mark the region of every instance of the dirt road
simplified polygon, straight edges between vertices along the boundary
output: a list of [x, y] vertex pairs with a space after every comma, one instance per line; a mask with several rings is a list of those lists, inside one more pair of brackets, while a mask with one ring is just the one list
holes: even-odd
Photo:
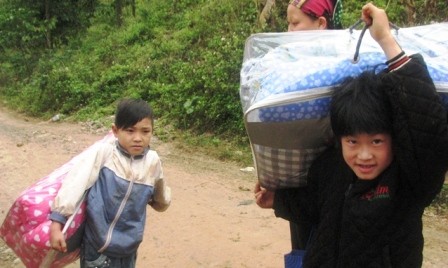
[[[139, 250], [137, 267], [283, 267], [283, 255], [290, 250], [288, 226], [286, 221], [275, 218], [272, 211], [258, 208], [253, 201], [252, 188], [256, 179], [254, 174], [240, 171], [243, 167], [214, 160], [207, 156], [183, 152], [173, 146], [154, 139], [152, 146], [162, 158], [165, 176], [173, 192], [172, 206], [165, 212], [159, 213], [148, 207], [147, 227], [144, 240]], [[108, 129], [94, 129], [88, 124], [72, 124], [61, 122], [45, 122], [21, 116], [0, 108], [0, 222], [2, 222], [10, 206], [19, 193], [38, 179], [48, 174], [106, 134]], [[448, 219], [434, 216], [429, 213], [425, 217], [425, 258], [424, 267], [448, 267]], [[24, 267], [0, 239], [0, 267]], [[79, 267], [77, 262], [69, 267]]]

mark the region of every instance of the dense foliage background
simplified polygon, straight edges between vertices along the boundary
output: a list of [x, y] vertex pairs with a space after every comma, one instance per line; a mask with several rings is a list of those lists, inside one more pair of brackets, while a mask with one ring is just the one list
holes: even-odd
[[[255, 32], [286, 31], [285, 13], [288, 1], [250, 0], [78, 0], [0, 0], [0, 96], [2, 104], [34, 116], [46, 117], [61, 114], [80, 120], [100, 118], [112, 114], [117, 100], [124, 97], [141, 97], [151, 103], [160, 119], [178, 129], [194, 133], [208, 133], [215, 137], [247, 142], [243, 123], [239, 95], [239, 73], [242, 62], [245, 39]], [[382, 0], [373, 3], [387, 10], [391, 21], [400, 27], [448, 20], [448, 4], [446, 0]], [[358, 18], [363, 1], [344, 0], [344, 27], [352, 25]], [[274, 1], [275, 5], [266, 11]]]

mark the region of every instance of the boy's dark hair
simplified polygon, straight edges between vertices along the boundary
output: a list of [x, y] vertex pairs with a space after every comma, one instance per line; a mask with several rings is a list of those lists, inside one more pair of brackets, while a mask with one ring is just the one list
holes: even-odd
[[371, 134], [382, 133], [392, 133], [392, 117], [390, 104], [387, 101], [384, 91], [384, 86], [381, 79], [381, 75], [377, 75], [372, 72], [365, 72], [356, 78], [350, 78], [345, 81], [339, 86], [335, 86], [330, 107], [330, 114], [331, 126], [335, 136], [339, 138], [343, 136], [365, 133]]
[[136, 124], [145, 118], [149, 118], [153, 126], [154, 124], [153, 111], [147, 102], [141, 99], [124, 99], [119, 102], [115, 115], [115, 125], [118, 129], [122, 129], [134, 126]]

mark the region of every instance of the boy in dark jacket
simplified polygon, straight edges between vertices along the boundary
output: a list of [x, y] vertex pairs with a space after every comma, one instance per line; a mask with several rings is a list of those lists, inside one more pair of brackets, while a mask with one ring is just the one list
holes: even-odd
[[370, 27], [371, 36], [378, 42], [387, 57], [388, 71], [378, 74], [364, 73], [359, 77], [346, 82], [334, 90], [330, 112], [332, 128], [338, 144], [322, 154], [313, 164], [309, 171], [308, 186], [299, 188], [268, 191], [257, 184], [255, 188], [256, 203], [263, 208], [274, 208], [276, 216], [291, 220], [309, 220], [315, 225], [315, 231], [303, 263], [305, 267], [421, 267], [423, 256], [422, 214], [441, 189], [448, 166], [448, 130], [446, 114], [421, 55], [406, 56], [391, 34], [386, 13], [372, 4], [366, 4], [362, 10], [362, 18]]

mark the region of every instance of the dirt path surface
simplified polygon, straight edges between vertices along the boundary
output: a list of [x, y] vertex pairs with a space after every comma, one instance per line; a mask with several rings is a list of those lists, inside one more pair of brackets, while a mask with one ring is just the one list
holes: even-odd
[[[254, 174], [240, 171], [242, 167], [214, 160], [207, 156], [178, 151], [172, 144], [167, 144], [154, 139], [152, 145], [162, 158], [165, 176], [173, 192], [172, 204], [166, 212], [159, 213], [149, 208], [144, 240], [139, 249], [137, 267], [283, 267], [283, 255], [290, 250], [288, 222], [275, 218], [272, 211], [258, 208], [253, 201], [252, 189], [256, 179]], [[0, 108], [0, 224], [14, 200], [23, 190], [42, 177], [50, 173], [102, 137], [107, 133], [107, 129], [94, 129], [88, 124], [72, 124], [61, 122], [44, 122], [21, 116]], [[448, 219], [426, 213], [425, 218], [425, 259], [423, 267], [448, 267]], [[0, 268], [24, 267], [0, 238]], [[80, 267], [75, 263], [68, 267]]]

